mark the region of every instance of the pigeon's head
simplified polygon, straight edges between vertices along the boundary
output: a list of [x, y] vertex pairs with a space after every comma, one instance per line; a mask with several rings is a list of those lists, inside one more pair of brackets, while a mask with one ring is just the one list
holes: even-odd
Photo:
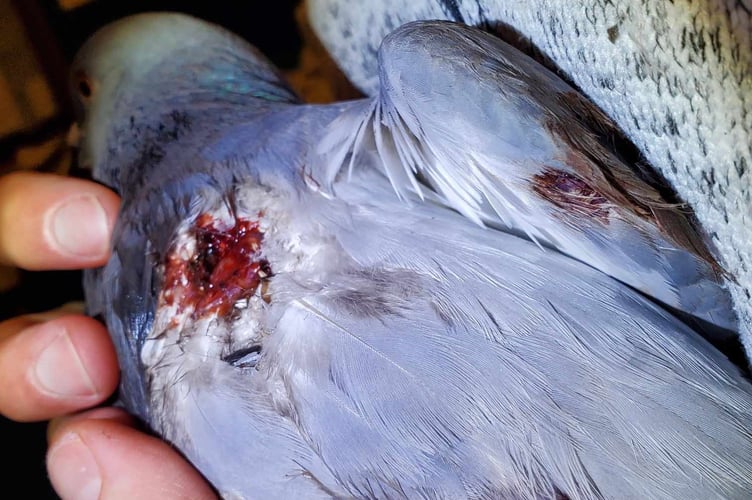
[[204, 109], [229, 104], [247, 104], [253, 99], [278, 102], [295, 102], [297, 98], [267, 59], [243, 39], [218, 26], [183, 14], [173, 13], [146, 13], [128, 17], [103, 27], [85, 43], [74, 60], [71, 76], [72, 91], [80, 109], [79, 129], [80, 164], [93, 168], [94, 177], [110, 185], [117, 185], [116, 173], [106, 166], [109, 156], [128, 156], [128, 149], [143, 147], [143, 142], [149, 140], [149, 131], [162, 128], [165, 118], [183, 113], [188, 109]]

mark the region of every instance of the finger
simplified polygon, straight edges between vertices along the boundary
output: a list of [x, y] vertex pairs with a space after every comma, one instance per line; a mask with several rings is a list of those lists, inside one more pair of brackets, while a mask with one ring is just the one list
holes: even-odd
[[64, 499], [125, 499], [129, 498], [202, 499], [216, 498], [215, 494], [198, 472], [172, 448], [161, 440], [144, 434], [129, 426], [119, 416], [103, 417], [95, 413], [93, 417], [79, 416], [58, 426], [52, 436], [47, 458], [47, 465], [50, 479], [56, 491]]
[[21, 172], [0, 177], [0, 262], [31, 270], [50, 269], [72, 269], [102, 265], [108, 257], [110, 236], [119, 206], [119, 199], [112, 191], [92, 182], [49, 174]]
[[56, 317], [48, 321], [40, 321], [40, 316], [25, 316], [0, 323], [0, 413], [12, 419], [20, 421], [42, 420], [88, 408], [102, 402], [113, 393], [117, 385], [119, 374], [114, 348], [104, 327], [94, 319], [83, 316], [60, 313], [53, 313]]
[[47, 428], [47, 438], [48, 444], [51, 444], [59, 433], [61, 429], [75, 422], [84, 420], [101, 419], [116, 421], [123, 425], [131, 427], [135, 427], [137, 422], [135, 418], [122, 409], [114, 407], [102, 407], [55, 418], [50, 421]]

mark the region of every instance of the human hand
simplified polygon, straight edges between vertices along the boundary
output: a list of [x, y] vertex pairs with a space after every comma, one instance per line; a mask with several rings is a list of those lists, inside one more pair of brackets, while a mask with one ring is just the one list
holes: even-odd
[[[112, 394], [117, 385], [119, 372], [114, 348], [103, 325], [83, 315], [54, 311], [44, 314], [23, 316], [0, 322], [0, 413], [16, 421], [54, 419], [49, 428], [48, 472], [54, 488], [64, 498], [214, 498], [214, 494], [199, 474], [167, 444], [136, 429], [132, 418], [116, 408], [100, 408], [69, 416], [74, 413], [100, 404]], [[120, 202], [114, 193], [92, 182], [46, 174], [17, 173], [0, 177], [0, 262], [30, 270], [71, 269], [100, 266], [107, 261], [110, 235]]]

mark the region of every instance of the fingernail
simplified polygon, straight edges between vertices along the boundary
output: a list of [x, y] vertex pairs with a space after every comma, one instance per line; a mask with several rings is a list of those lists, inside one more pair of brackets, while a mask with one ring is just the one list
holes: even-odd
[[104, 208], [96, 197], [91, 195], [82, 195], [69, 199], [54, 209], [49, 218], [48, 229], [49, 243], [60, 253], [89, 258], [97, 258], [102, 256], [106, 253], [108, 246], [108, 220]]
[[86, 500], [99, 498], [102, 482], [98, 465], [89, 449], [76, 433], [70, 433], [62, 438], [49, 452], [47, 462], [50, 480], [55, 489], [62, 499], [75, 499]]
[[66, 330], [56, 326], [52, 323], [46, 323], [35, 327], [41, 330], [50, 329], [46, 333], [53, 338], [40, 354], [33, 369], [34, 379], [38, 388], [42, 391], [58, 397], [83, 397], [96, 395], [97, 391]]

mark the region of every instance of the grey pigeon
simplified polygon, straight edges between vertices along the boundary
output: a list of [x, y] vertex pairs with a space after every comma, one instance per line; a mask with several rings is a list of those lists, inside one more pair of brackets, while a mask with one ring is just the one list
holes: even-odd
[[245, 42], [213, 25], [172, 13], [130, 17], [103, 29], [82, 48], [73, 71], [83, 110], [82, 161], [91, 165], [95, 178], [119, 191], [123, 202], [110, 262], [85, 278], [90, 313], [103, 315], [117, 347], [122, 370], [121, 398], [128, 409], [183, 452], [226, 498], [748, 498], [752, 488], [752, 387], [740, 370], [693, 329], [646, 295], [721, 327], [733, 323], [718, 266], [687, 214], [665, 201], [647, 170], [627, 165], [606, 143], [612, 124], [568, 86], [501, 41], [463, 25], [435, 22], [406, 25], [387, 36], [380, 49], [381, 88], [373, 99], [322, 106], [302, 105], [267, 61]]

